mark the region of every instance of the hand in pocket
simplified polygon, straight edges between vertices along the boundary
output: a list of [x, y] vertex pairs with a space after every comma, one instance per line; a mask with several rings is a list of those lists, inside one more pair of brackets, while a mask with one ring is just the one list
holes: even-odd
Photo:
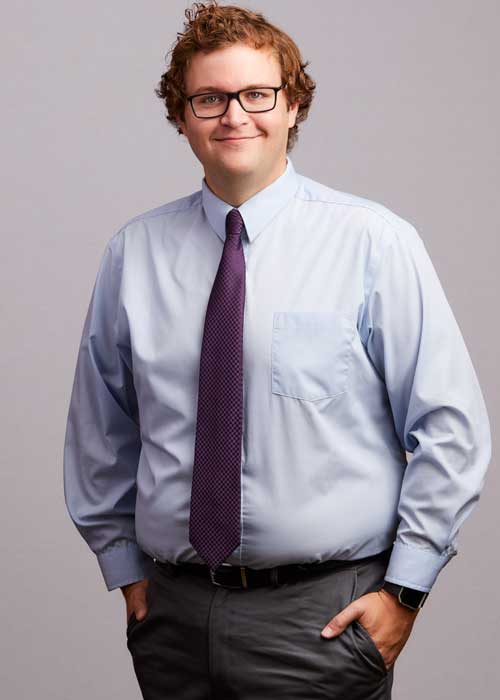
[[126, 601], [126, 623], [128, 625], [134, 612], [137, 621], [142, 621], [146, 616], [148, 612], [146, 593], [149, 582], [148, 577], [141, 580], [121, 587], [121, 589]]

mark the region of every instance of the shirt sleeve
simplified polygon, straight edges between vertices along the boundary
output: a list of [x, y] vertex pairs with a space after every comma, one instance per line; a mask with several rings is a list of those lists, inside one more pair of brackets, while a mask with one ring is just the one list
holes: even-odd
[[133, 380], [130, 347], [126, 317], [120, 310], [119, 301], [123, 254], [123, 237], [119, 231], [109, 242], [103, 255], [93, 290], [80, 341], [67, 421], [64, 448], [64, 492], [67, 509], [77, 529], [97, 557], [108, 591], [149, 576], [152, 561], [138, 546], [135, 535], [136, 476], [141, 446], [138, 406]]
[[387, 232], [369, 291], [366, 297], [360, 327], [360, 334], [368, 355], [385, 384], [397, 434], [402, 446], [412, 455], [405, 468], [398, 507], [399, 524], [385, 578], [389, 581], [423, 591], [429, 591], [441, 570], [457, 552], [457, 537], [459, 530], [480, 497], [491, 455], [491, 440], [489, 419], [477, 377], [461, 333], [424, 244], [413, 226], [401, 219], [402, 223]]

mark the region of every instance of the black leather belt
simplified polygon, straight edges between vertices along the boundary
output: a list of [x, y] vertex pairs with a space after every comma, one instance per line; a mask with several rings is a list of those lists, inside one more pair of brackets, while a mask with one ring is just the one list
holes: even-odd
[[376, 554], [359, 559], [345, 560], [327, 560], [323, 562], [281, 565], [272, 568], [256, 569], [245, 566], [231, 565], [224, 563], [215, 569], [210, 569], [206, 564], [190, 563], [183, 562], [175, 564], [154, 559], [155, 565], [175, 576], [186, 574], [191, 574], [210, 579], [214, 585], [230, 588], [243, 589], [269, 585], [276, 586], [310, 576], [314, 576], [326, 571], [357, 566], [376, 560], [388, 561], [393, 546]]

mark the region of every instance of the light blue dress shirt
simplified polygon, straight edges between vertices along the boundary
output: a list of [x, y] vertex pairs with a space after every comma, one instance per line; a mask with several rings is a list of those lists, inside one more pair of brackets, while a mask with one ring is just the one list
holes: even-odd
[[[241, 205], [246, 276], [244, 332], [244, 424], [241, 467], [241, 542], [225, 562], [257, 568], [333, 559], [357, 559], [394, 546], [385, 577], [395, 583], [428, 592], [441, 570], [457, 552], [457, 534], [480, 496], [491, 454], [489, 417], [468, 351], [428, 253], [415, 227], [381, 204], [333, 189], [297, 173], [289, 156], [285, 173]], [[108, 590], [136, 581], [151, 573], [152, 559], [204, 563], [188, 540], [200, 354], [206, 307], [223, 249], [226, 217], [232, 206], [215, 196], [203, 178], [201, 190], [134, 217], [110, 238], [102, 257], [81, 338], [69, 408], [64, 450], [64, 485], [67, 508], [73, 522], [96, 556]]]

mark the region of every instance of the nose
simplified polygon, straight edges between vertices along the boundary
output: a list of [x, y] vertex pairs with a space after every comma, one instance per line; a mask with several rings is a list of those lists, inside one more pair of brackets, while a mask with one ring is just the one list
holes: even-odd
[[248, 113], [242, 108], [237, 99], [234, 96], [229, 102], [226, 113], [221, 117], [221, 123], [229, 126], [233, 126], [238, 124], [242, 124], [248, 121]]

